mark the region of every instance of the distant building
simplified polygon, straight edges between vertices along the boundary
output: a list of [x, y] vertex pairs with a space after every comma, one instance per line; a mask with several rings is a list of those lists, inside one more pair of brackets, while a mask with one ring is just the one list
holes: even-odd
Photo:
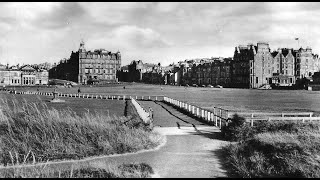
[[117, 82], [116, 74], [119, 69], [120, 71], [121, 61], [121, 56], [120, 52], [113, 53], [104, 49], [97, 49], [92, 52], [86, 50], [84, 46], [84, 42], [81, 42], [79, 50], [76, 52], [72, 52], [70, 58], [65, 60], [60, 61], [60, 63], [50, 70], [50, 78], [67, 80], [75, 82], [82, 84], [102, 84], [110, 82]]
[[233, 74], [231, 82], [233, 87], [244, 88], [249, 88], [250, 86], [250, 61], [254, 60], [254, 55], [256, 54], [257, 48], [256, 50], [257, 47], [252, 44], [248, 44], [247, 46], [243, 45], [239, 45], [238, 47], [235, 47], [235, 50], [233, 60]]
[[164, 82], [164, 71], [160, 64], [144, 63], [140, 60], [136, 61], [137, 60], [133, 60], [129, 65], [125, 66], [124, 66], [118, 71], [117, 76], [119, 79], [119, 81], [130, 82], [141, 82], [157, 84], [163, 84]]
[[314, 73], [319, 71], [319, 56], [312, 53], [312, 49], [309, 47], [305, 48], [307, 49], [300, 48], [299, 50], [296, 50], [296, 62], [295, 71], [296, 77], [297, 79], [306, 78], [311, 78]]
[[30, 66], [32, 65], [25, 65], [20, 67], [18, 66], [13, 66], [9, 67], [9, 66], [0, 65], [0, 85], [11, 85], [16, 86], [23, 85], [21, 86], [38, 85], [44, 85], [48, 84], [48, 71], [44, 69], [37, 69]]
[[[262, 42], [258, 42], [256, 47], [254, 45], [253, 54], [253, 59], [249, 61], [250, 63], [250, 88], [259, 88], [270, 85], [281, 86], [294, 86], [298, 80], [303, 78], [307, 78], [311, 79], [312, 75], [319, 70], [319, 60], [318, 55], [312, 54], [311, 48], [295, 50], [291, 48], [280, 48], [276, 51], [271, 52], [268, 43]], [[252, 58], [252, 54], [247, 54], [248, 58]], [[237, 74], [234, 74], [234, 79], [237, 79]]]

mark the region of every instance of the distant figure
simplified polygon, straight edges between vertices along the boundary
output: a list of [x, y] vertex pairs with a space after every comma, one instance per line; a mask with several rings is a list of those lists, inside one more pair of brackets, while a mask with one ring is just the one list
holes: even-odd
[[81, 93], [80, 86], [78, 89], [78, 93]]
[[125, 86], [122, 88], [125, 89]]
[[149, 116], [152, 120], [153, 118], [153, 111], [151, 107], [149, 107]]
[[39, 91], [39, 88], [37, 88], [37, 91]]
[[161, 87], [161, 90], [163, 90], [163, 87]]

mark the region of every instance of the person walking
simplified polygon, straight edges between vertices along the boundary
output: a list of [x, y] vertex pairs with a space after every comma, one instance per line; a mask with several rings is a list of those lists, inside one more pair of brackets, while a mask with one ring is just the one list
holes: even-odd
[[151, 107], [149, 107], [149, 115], [152, 120], [153, 118], [153, 111]]
[[78, 93], [81, 93], [80, 86], [78, 89]]

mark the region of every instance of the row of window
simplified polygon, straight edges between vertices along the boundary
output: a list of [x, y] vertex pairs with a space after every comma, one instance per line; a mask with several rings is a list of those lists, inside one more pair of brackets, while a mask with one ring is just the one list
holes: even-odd
[[89, 79], [98, 79], [103, 78], [101, 79], [111, 80], [115, 79], [115, 76], [113, 75], [105, 75], [103, 76], [99, 76], [101, 77], [95, 76], [88, 76]]
[[101, 58], [112, 59], [117, 57], [115, 55], [109, 56], [111, 55], [107, 55], [101, 54], [103, 55], [93, 54], [80, 54], [80, 58], [95, 58], [93, 59]]
[[[283, 83], [287, 84], [288, 83], [292, 84], [293, 82], [293, 78], [284, 79], [280, 80], [281, 79], [273, 80], [271, 79], [273, 78], [266, 78], [266, 81], [269, 81], [268, 84], [275, 83]], [[255, 83], [258, 84], [259, 82], [259, 77], [256, 77], [255, 79]], [[253, 81], [253, 77], [250, 78], [250, 82], [252, 85]]]
[[99, 73], [97, 74], [102, 73], [115, 73], [115, 70], [111, 69], [85, 69], [85, 73], [87, 74], [88, 73]]

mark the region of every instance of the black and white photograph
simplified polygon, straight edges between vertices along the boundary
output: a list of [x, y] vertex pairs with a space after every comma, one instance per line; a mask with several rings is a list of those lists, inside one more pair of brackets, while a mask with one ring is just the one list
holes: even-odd
[[0, 2], [0, 178], [320, 178], [320, 2]]

